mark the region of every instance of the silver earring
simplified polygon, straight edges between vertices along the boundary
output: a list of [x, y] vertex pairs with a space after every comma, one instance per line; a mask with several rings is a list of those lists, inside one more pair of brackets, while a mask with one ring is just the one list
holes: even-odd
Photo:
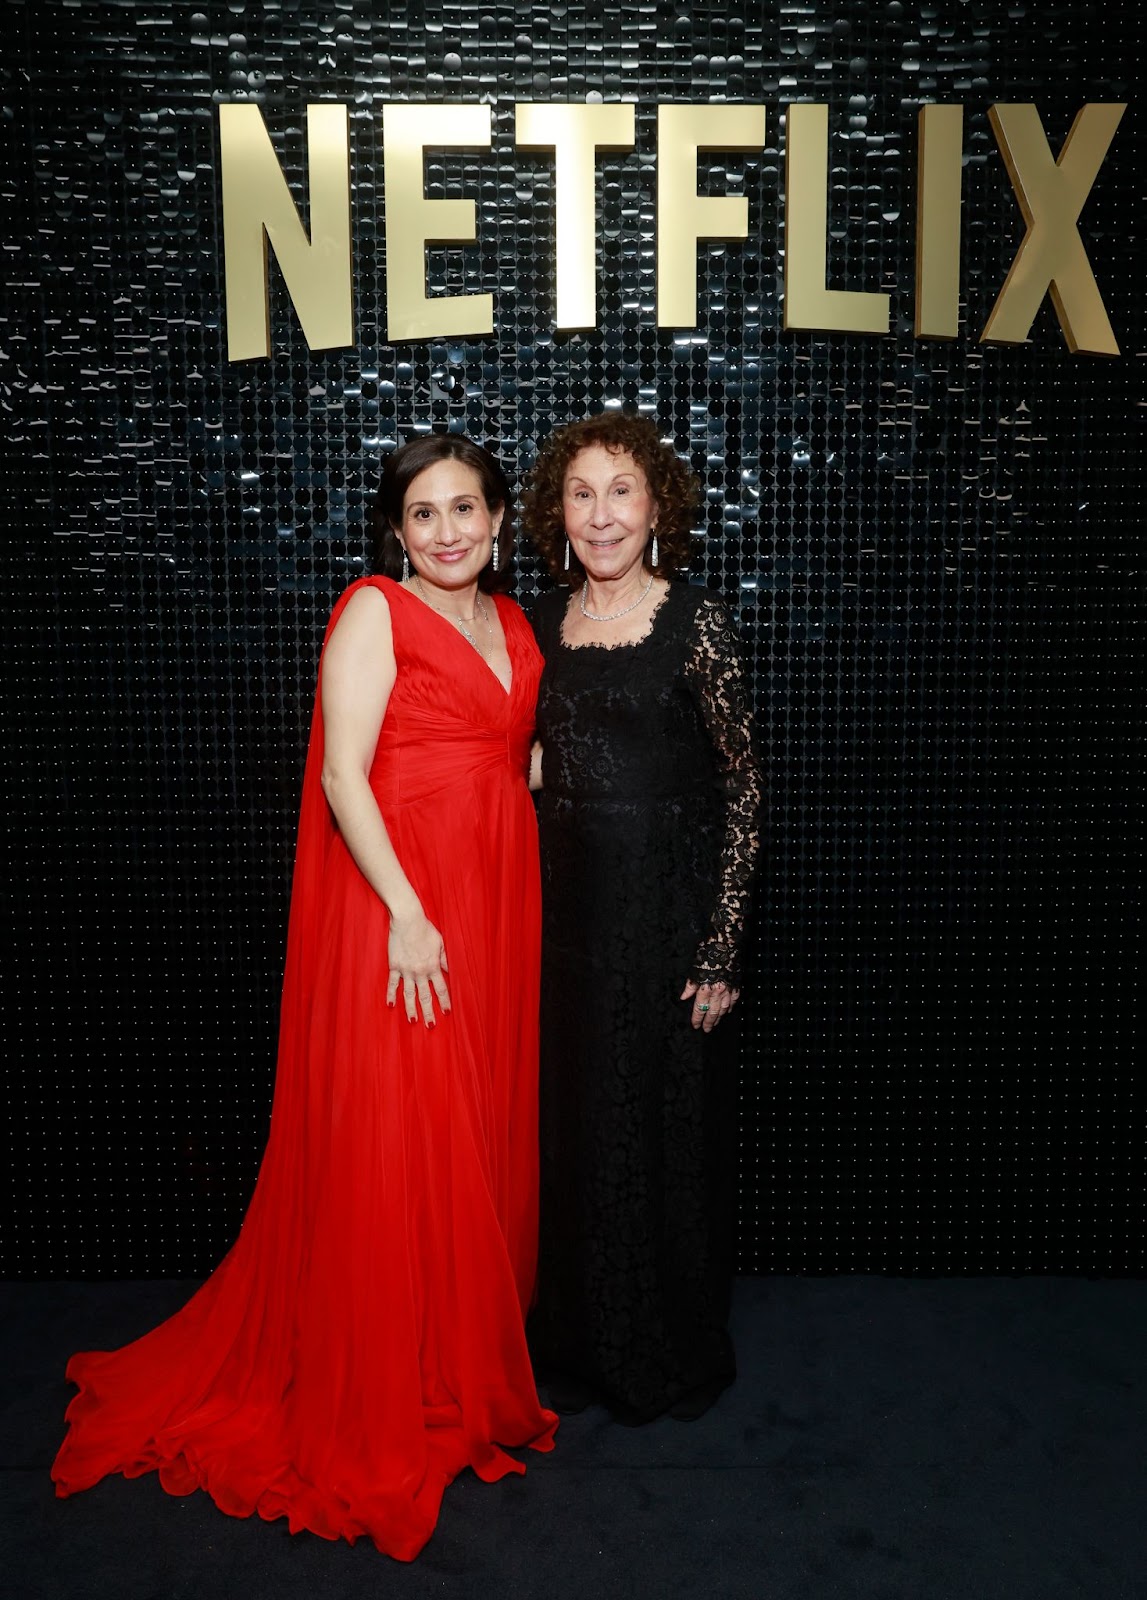
[[409, 581], [410, 577], [410, 565], [407, 550], [403, 546], [402, 577], [404, 583]]
[[652, 541], [651, 554], [651, 563], [653, 567], [657, 567], [659, 555], [659, 548], [657, 535], [654, 533]]
[[570, 543], [567, 537], [565, 546], [564, 565], [564, 570], [568, 572], [570, 568], [571, 552]]
[[497, 533], [495, 533], [492, 541], [491, 566], [496, 573], [499, 569], [499, 541]]

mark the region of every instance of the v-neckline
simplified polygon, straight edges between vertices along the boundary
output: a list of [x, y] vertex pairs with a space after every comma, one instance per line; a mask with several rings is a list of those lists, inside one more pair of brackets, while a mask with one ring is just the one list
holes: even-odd
[[431, 605], [416, 593], [395, 580], [391, 580], [402, 593], [432, 616], [437, 617], [452, 637], [476, 658], [508, 702], [512, 695], [516, 675], [510, 655], [509, 634], [502, 619], [497, 595], [485, 596], [493, 605], [502, 627], [507, 659], [510, 663], [511, 677], [509, 686], [504, 683], [491, 664], [476, 647], [468, 642], [457, 627], [452, 624], [448, 616]]

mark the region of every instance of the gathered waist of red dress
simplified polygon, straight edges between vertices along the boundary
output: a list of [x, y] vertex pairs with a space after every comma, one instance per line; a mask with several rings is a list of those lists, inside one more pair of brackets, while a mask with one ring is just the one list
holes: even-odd
[[381, 805], [404, 806], [453, 789], [466, 787], [478, 779], [503, 775], [525, 782], [528, 773], [530, 750], [529, 736], [495, 733], [464, 738], [412, 740], [408, 738], [390, 745], [381, 740], [371, 770], [370, 785]]

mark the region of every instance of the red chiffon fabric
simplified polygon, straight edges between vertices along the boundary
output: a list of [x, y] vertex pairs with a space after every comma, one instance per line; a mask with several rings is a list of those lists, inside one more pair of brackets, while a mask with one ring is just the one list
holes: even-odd
[[445, 945], [453, 1011], [430, 1030], [386, 1005], [388, 914], [347, 853], [322, 792], [323, 723], [316, 697], [297, 842], [271, 1131], [256, 1189], [236, 1245], [183, 1311], [118, 1352], [76, 1354], [66, 1372], [80, 1390], [67, 1411], [70, 1428], [52, 1471], [62, 1497], [117, 1471], [132, 1477], [154, 1468], [173, 1495], [204, 1487], [226, 1513], [278, 1517], [328, 1538], [368, 1535], [383, 1552], [410, 1560], [433, 1532], [444, 1487], [467, 1464], [488, 1481], [525, 1469], [502, 1446], [551, 1449], [556, 1419], [538, 1403], [522, 1326], [534, 1279], [537, 1202], [537, 1032], [540, 904], [535, 821], [525, 779], [541, 658], [521, 611], [509, 600], [497, 599], [514, 675], [510, 693], [453, 626], [396, 583], [370, 578], [389, 600], [398, 670], [369, 778], [398, 857]]

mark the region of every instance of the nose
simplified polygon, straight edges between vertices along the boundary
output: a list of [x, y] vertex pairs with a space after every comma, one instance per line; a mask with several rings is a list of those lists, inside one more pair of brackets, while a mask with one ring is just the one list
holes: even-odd
[[607, 500], [597, 500], [594, 506], [591, 521], [592, 527], [603, 528], [608, 525], [611, 520], [609, 504]]

